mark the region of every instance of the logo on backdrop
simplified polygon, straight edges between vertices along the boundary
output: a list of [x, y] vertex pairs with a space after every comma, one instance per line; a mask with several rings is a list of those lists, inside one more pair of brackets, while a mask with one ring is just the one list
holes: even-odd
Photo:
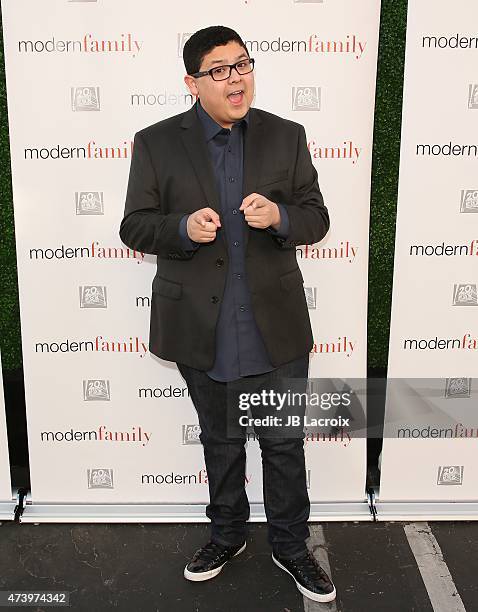
[[201, 444], [199, 437], [201, 430], [199, 424], [195, 424], [191, 425], [182, 425], [182, 445], [195, 444]]
[[97, 442], [140, 443], [144, 448], [149, 442], [153, 433], [145, 431], [141, 426], [132, 426], [129, 431], [116, 431], [108, 430], [105, 425], [99, 425], [96, 429], [86, 430], [74, 430], [73, 428], [65, 431], [41, 431], [40, 436], [41, 440], [47, 442], [81, 442], [85, 441], [89, 442], [93, 441]]
[[192, 106], [196, 99], [191, 93], [181, 92], [172, 93], [165, 90], [159, 93], [134, 93], [130, 94], [130, 102], [131, 106], [165, 106], [169, 107], [182, 106]]
[[362, 152], [362, 148], [357, 146], [352, 140], [343, 141], [343, 143], [339, 145], [333, 145], [331, 146], [323, 145], [314, 140], [310, 140], [307, 144], [308, 149], [312, 159], [326, 159], [347, 160], [351, 160], [352, 164], [356, 164]]
[[183, 387], [175, 387], [171, 385], [166, 386], [158, 388], [138, 388], [138, 397], [141, 399], [164, 398], [175, 398], [190, 397], [189, 391], [187, 386]]
[[477, 285], [474, 283], [465, 283], [463, 284], [455, 284], [453, 294], [453, 306], [478, 306]]
[[24, 157], [26, 160], [67, 159], [130, 159], [133, 151], [134, 142], [125, 140], [118, 146], [100, 146], [94, 141], [89, 141], [86, 146], [63, 146], [59, 144], [52, 147], [28, 147], [24, 149]]
[[304, 287], [305, 297], [306, 297], [307, 307], [310, 309], [316, 309], [317, 307], [317, 288], [315, 287]]
[[142, 359], [148, 351], [148, 344], [142, 341], [138, 336], [130, 337], [126, 340], [106, 339], [100, 335], [93, 340], [72, 340], [69, 338], [62, 340], [50, 342], [35, 342], [34, 347], [35, 352], [43, 354], [58, 353], [95, 352], [109, 353], [136, 354]]
[[80, 53], [93, 54], [103, 53], [130, 54], [134, 59], [143, 46], [143, 42], [134, 38], [132, 33], [122, 33], [114, 39], [96, 39], [92, 33], [85, 33], [81, 39], [71, 40], [67, 40], [59, 39], [54, 36], [46, 40], [18, 40], [18, 52], [21, 53]]
[[469, 190], [461, 190], [460, 213], [478, 213], [478, 189], [473, 189]]
[[440, 36], [426, 35], [422, 37], [422, 48], [459, 49], [478, 49], [478, 37], [463, 36], [458, 33], [448, 36]]
[[471, 398], [471, 378], [447, 378], [445, 385], [445, 397], [450, 399], [461, 398]]
[[86, 380], [83, 380], [83, 397], [84, 401], [110, 401], [110, 384], [109, 380], [103, 379], [90, 379]]
[[435, 245], [430, 244], [426, 245], [422, 244], [416, 244], [410, 245], [409, 252], [409, 256], [478, 256], [478, 240], [472, 239], [469, 244], [445, 244], [445, 242], [439, 243]]
[[439, 466], [438, 471], [437, 481], [437, 485], [463, 485], [463, 476], [464, 466]]
[[87, 474], [88, 486], [89, 489], [103, 489], [107, 488], [112, 489], [114, 488], [113, 481], [113, 469], [109, 468], [93, 468], [87, 470]]
[[79, 286], [80, 308], [107, 308], [107, 301], [106, 286]]
[[33, 248], [29, 249], [29, 256], [31, 260], [41, 260], [86, 258], [111, 259], [128, 259], [135, 261], [139, 264], [143, 262], [145, 254], [126, 247], [108, 247], [100, 246], [97, 241], [93, 241], [89, 247], [69, 247], [62, 245], [55, 248]]
[[90, 191], [90, 192], [85, 191], [83, 192], [75, 192], [76, 215], [104, 215], [103, 192]]
[[478, 109], [478, 84], [470, 84], [469, 86], [468, 101], [468, 108], [471, 109]]
[[470, 333], [466, 333], [460, 338], [438, 338], [438, 336], [427, 338], [405, 338], [403, 341], [403, 350], [450, 350], [478, 350], [478, 337], [473, 337]]
[[[182, 474], [172, 472], [164, 474], [141, 474], [141, 484], [164, 484], [187, 485], [193, 485], [197, 484], [202, 485], [208, 485], [208, 480], [207, 471], [203, 468], [196, 473]], [[251, 474], [245, 474], [245, 486], [247, 486], [251, 480], [252, 476]]]
[[344, 354], [348, 357], [351, 357], [357, 345], [357, 341], [352, 341], [346, 336], [340, 337], [335, 340], [331, 341], [314, 342], [310, 352], [313, 356], [316, 354], [336, 354], [340, 355]]
[[100, 94], [99, 87], [71, 87], [71, 102], [73, 111], [100, 111]]
[[354, 262], [358, 251], [358, 246], [354, 246], [348, 241], [341, 241], [338, 246], [319, 247], [308, 245], [304, 245], [296, 248], [296, 256], [301, 259], [340, 260], [338, 259], [346, 260], [350, 263]]
[[317, 111], [321, 110], [321, 87], [311, 86], [309, 87], [292, 87], [292, 111]]

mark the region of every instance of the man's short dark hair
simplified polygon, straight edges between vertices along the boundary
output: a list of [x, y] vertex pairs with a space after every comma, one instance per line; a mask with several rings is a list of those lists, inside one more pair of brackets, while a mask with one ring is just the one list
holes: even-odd
[[193, 74], [199, 71], [202, 62], [205, 56], [216, 47], [225, 45], [230, 42], [237, 42], [242, 46], [248, 55], [247, 47], [238, 33], [232, 29], [224, 26], [210, 26], [194, 33], [187, 41], [184, 46], [183, 53], [183, 60], [187, 74]]

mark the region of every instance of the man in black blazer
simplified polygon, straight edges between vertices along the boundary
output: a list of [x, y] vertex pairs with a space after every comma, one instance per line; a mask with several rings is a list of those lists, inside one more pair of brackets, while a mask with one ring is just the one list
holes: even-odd
[[[245, 440], [243, 424], [237, 429], [238, 407], [230, 402], [239, 387], [278, 390], [285, 378], [306, 379], [313, 339], [301, 272], [296, 261], [295, 246], [319, 242], [328, 232], [329, 218], [307, 147], [304, 127], [251, 106], [254, 94], [254, 61], [238, 33], [220, 25], [197, 31], [184, 46], [185, 82], [197, 101], [190, 110], [143, 129], [135, 135], [124, 216], [120, 230], [121, 240], [131, 248], [157, 256], [157, 273], [153, 281], [150, 328], [150, 351], [158, 357], [175, 362], [187, 383], [198, 416], [208, 478], [210, 501], [205, 513], [211, 520], [211, 541], [195, 553], [183, 572], [187, 580], [202, 581], [216, 576], [228, 560], [244, 550], [249, 506], [245, 490]], [[274, 563], [293, 576], [299, 590], [313, 600], [324, 602], [335, 598], [335, 587], [306, 547], [310, 503], [307, 493], [302, 429], [299, 436], [259, 426], [259, 442], [262, 453], [265, 508]], [[265, 414], [256, 406], [252, 416]]]

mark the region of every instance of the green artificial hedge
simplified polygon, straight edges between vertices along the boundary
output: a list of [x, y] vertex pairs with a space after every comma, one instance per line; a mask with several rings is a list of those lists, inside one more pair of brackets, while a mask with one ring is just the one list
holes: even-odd
[[[374, 134], [370, 231], [369, 296], [368, 327], [368, 365], [371, 370], [384, 370], [387, 366], [393, 263], [401, 120], [403, 69], [406, 27], [407, 0], [382, 0]], [[22, 361], [12, 197], [3, 44], [3, 31], [0, 30], [1, 43], [0, 50], [0, 110], [1, 114], [0, 127], [0, 346], [4, 370], [9, 371], [21, 367]]]

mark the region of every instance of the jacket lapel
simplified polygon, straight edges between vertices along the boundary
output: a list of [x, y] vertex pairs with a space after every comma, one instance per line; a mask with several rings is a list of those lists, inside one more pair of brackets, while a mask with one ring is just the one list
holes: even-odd
[[206, 200], [199, 208], [208, 207], [213, 208], [219, 215], [221, 212], [220, 201], [215, 182], [214, 173], [210, 159], [209, 153], [205, 139], [203, 129], [196, 111], [196, 107], [194, 105], [190, 110], [185, 113], [181, 126], [181, 137], [189, 158], [193, 166], [202, 189]]

